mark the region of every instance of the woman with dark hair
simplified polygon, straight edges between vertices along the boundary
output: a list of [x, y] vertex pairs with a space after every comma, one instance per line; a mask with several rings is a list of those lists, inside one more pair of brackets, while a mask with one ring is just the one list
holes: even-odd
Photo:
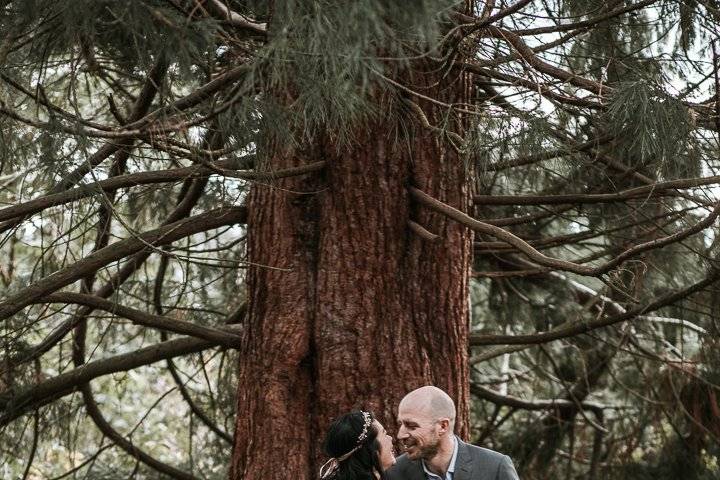
[[320, 480], [385, 480], [384, 471], [395, 463], [391, 437], [386, 432], [383, 426], [375, 419], [371, 413], [362, 411], [354, 411], [338, 418], [331, 425], [326, 436], [323, 447], [330, 460], [320, 468]]

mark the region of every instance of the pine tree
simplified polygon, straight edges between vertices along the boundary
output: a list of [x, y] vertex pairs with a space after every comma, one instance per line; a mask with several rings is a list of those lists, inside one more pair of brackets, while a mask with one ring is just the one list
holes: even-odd
[[444, 0], [273, 1], [249, 0], [6, 0], [0, 4], [0, 248], [1, 254], [0, 444], [3, 476], [38, 479], [76, 473], [95, 478], [315, 478], [322, 436], [332, 418], [353, 408], [371, 409], [392, 432], [397, 404], [407, 391], [430, 382], [447, 390], [459, 405], [458, 435], [513, 455], [523, 478], [671, 478], [680, 470], [705, 479], [715, 474], [718, 430], [716, 283], [717, 156], [720, 131], [718, 5], [712, 0], [451, 2]]

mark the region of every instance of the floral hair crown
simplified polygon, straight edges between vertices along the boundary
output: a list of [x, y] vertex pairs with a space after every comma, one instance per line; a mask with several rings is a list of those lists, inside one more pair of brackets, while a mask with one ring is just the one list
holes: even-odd
[[364, 421], [362, 430], [358, 437], [355, 447], [348, 452], [336, 458], [331, 458], [321, 467], [319, 472], [320, 478], [322, 480], [329, 478], [339, 467], [340, 462], [344, 461], [361, 448], [367, 437], [369, 428], [372, 423], [372, 417], [369, 412], [361, 411]]

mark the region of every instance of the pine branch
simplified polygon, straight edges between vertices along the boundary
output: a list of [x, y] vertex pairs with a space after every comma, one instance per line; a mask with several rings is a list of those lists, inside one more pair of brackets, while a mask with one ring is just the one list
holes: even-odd
[[[614, 233], [619, 232], [650, 223], [653, 224], [658, 220], [666, 220], [650, 232], [646, 232], [638, 238], [646, 237], [658, 230], [672, 224], [689, 210], [684, 209], [671, 215], [666, 212], [647, 218], [639, 222], [635, 222], [614, 227], [602, 230], [591, 230], [589, 231], [543, 238], [525, 240], [532, 246], [539, 249], [546, 249], [569, 244], [575, 244], [580, 241], [590, 239], [601, 236], [609, 236]], [[483, 241], [481, 242], [474, 242], [474, 249], [483, 253], [510, 253], [515, 252], [518, 250], [504, 242], [496, 241]]]
[[535, 154], [525, 156], [509, 160], [501, 161], [484, 166], [484, 170], [489, 171], [500, 171], [514, 167], [530, 165], [543, 161], [565, 156], [573, 153], [582, 152], [586, 152], [597, 148], [611, 141], [614, 137], [607, 135], [590, 140], [579, 144]]
[[[148, 74], [146, 78], [140, 93], [130, 110], [128, 118], [131, 123], [145, 116], [149, 110], [163, 80], [167, 71], [169, 65], [167, 57], [161, 53], [155, 64]], [[128, 148], [128, 144], [120, 142], [121, 143], [107, 143], [91, 156], [90, 158], [51, 189], [49, 193], [56, 193], [67, 189], [78, 182], [92, 169], [101, 163], [108, 157], [122, 148]]]
[[[532, 51], [536, 54], [556, 48], [572, 40], [573, 38], [583, 34], [588, 33], [588, 31], [584, 29], [576, 29], [562, 36], [555, 40], [532, 47]], [[478, 67], [491, 68], [497, 67], [522, 58], [520, 54], [515, 52], [502, 56], [496, 57], [491, 60], [481, 59], [474, 59], [472, 64]], [[457, 67], [458, 63], [453, 66]]]
[[599, 25], [599, 24], [631, 12], [639, 10], [658, 2], [660, 0], [644, 0], [637, 3], [627, 5], [581, 21], [551, 26], [516, 30], [512, 31], [517, 35], [524, 36], [529, 36], [574, 30], [585, 29]]
[[221, 0], [207, 0], [203, 3], [213, 15], [228, 22], [233, 26], [237, 28], [250, 31], [263, 37], [267, 35], [267, 24], [263, 23], [257, 22], [231, 9], [229, 5], [221, 3]]
[[101, 192], [106, 192], [135, 186], [165, 183], [195, 178], [204, 179], [214, 175], [250, 180], [270, 180], [312, 173], [320, 170], [325, 166], [325, 162], [316, 162], [308, 165], [277, 171], [260, 172], [251, 170], [234, 170], [234, 166], [241, 162], [235, 159], [222, 161], [211, 162], [206, 165], [196, 165], [174, 169], [132, 173], [82, 185], [70, 190], [44, 196], [5, 208], [0, 210], [0, 221], [11, 220], [28, 215], [37, 213], [47, 208], [94, 196]]
[[0, 418], [0, 425], [5, 425], [18, 418], [26, 412], [37, 409], [73, 392], [80, 386], [102, 376], [127, 371], [149, 365], [167, 359], [199, 352], [218, 346], [218, 343], [193, 337], [182, 337], [107, 358], [90, 362], [71, 370], [34, 385], [25, 388], [17, 392], [9, 391], [0, 393], [0, 408], [3, 412]]
[[485, 361], [503, 354], [524, 349], [529, 346], [547, 343], [552, 341], [584, 334], [602, 328], [620, 323], [644, 315], [673, 304], [707, 288], [720, 280], [720, 270], [714, 270], [702, 280], [682, 289], [677, 290], [657, 298], [650, 302], [616, 315], [601, 317], [588, 321], [575, 322], [559, 326], [549, 331], [535, 334], [503, 336], [493, 335], [470, 335], [470, 345], [475, 346], [501, 343], [505, 345], [511, 345], [507, 348], [495, 349], [473, 357], [471, 363], [476, 363]]
[[673, 180], [662, 182], [654, 182], [644, 186], [625, 190], [616, 193], [588, 194], [538, 195], [474, 195], [473, 200], [476, 205], [531, 205], [578, 204], [612, 203], [641, 198], [645, 199], [668, 196], [677, 196], [678, 192], [672, 190], [690, 188], [720, 183], [720, 175], [710, 177], [690, 178]]
[[472, 33], [496, 22], [512, 14], [517, 12], [534, 0], [520, 0], [492, 15], [491, 16], [492, 2], [486, 2], [484, 13], [480, 18], [478, 18], [460, 13], [456, 13], [457, 19], [466, 23], [460, 24], [456, 28], [461, 29], [464, 37]]
[[160, 246], [194, 234], [220, 227], [245, 222], [247, 213], [245, 207], [228, 207], [217, 209], [185, 219], [167, 225], [112, 244], [48, 276], [23, 289], [18, 293], [8, 297], [0, 304], [0, 320], [7, 318], [50, 293], [54, 292], [111, 263], [122, 259], [137, 252], [145, 250], [150, 246]]
[[170, 317], [151, 314], [140, 310], [118, 304], [114, 302], [92, 294], [69, 292], [59, 292], [47, 295], [36, 302], [39, 304], [44, 303], [55, 303], [76, 304], [101, 310], [128, 319], [134, 324], [189, 336], [204, 340], [230, 348], [235, 348], [239, 346], [240, 337], [230, 331], [228, 327], [221, 329], [194, 324], [189, 322]]
[[485, 223], [499, 227], [526, 224], [535, 222], [553, 217], [559, 216], [563, 213], [573, 209], [574, 205], [566, 205], [545, 210], [516, 217], [517, 216], [506, 217], [502, 218], [486, 219]]
[[251, 66], [243, 64], [233, 68], [218, 76], [186, 95], [168, 105], [161, 107], [126, 125], [125, 128], [129, 130], [134, 129], [140, 129], [160, 118], [168, 114], [181, 112], [196, 106], [212, 97], [224, 88], [241, 79], [251, 71]]
[[513, 47], [527, 63], [540, 72], [567, 83], [571, 84], [600, 96], [611, 94], [615, 89], [595, 81], [585, 78], [549, 64], [538, 57], [527, 45], [520, 36], [509, 30], [500, 28], [493, 26], [489, 26], [486, 31], [489, 35], [495, 38], [502, 39]]
[[457, 221], [480, 233], [484, 233], [500, 240], [516, 248], [541, 266], [588, 276], [598, 276], [603, 275], [630, 258], [644, 252], [678, 242], [711, 226], [720, 214], [720, 202], [718, 202], [712, 212], [702, 220], [691, 226], [676, 233], [634, 246], [607, 262], [597, 267], [588, 267], [565, 260], [549, 257], [540, 252], [525, 241], [508, 231], [491, 224], [476, 220], [464, 213], [428, 195], [415, 187], [410, 187], [409, 191], [413, 198], [424, 205]]
[[[534, 400], [530, 401], [509, 395], [503, 395], [476, 383], [470, 381], [470, 392], [479, 398], [493, 403], [497, 405], [519, 409], [533, 411], [553, 410], [563, 408], [574, 407], [576, 403], [564, 399], [542, 400]], [[584, 409], [589, 410], [602, 415], [603, 410], [609, 407], [593, 402], [584, 401], [579, 403]]]
[[466, 214], [428, 195], [415, 187], [410, 187], [409, 191], [412, 197], [420, 203], [461, 223], [478, 232], [490, 235], [513, 246], [525, 254], [530, 258], [542, 266], [568, 271], [585, 275], [589, 275], [593, 273], [594, 269], [563, 260], [549, 257], [536, 250], [526, 242], [508, 231], [493, 225], [476, 220], [470, 217]]
[[[601, 103], [580, 97], [557, 93], [550, 88], [551, 82], [546, 82], [540, 83], [529, 80], [525, 78], [501, 72], [494, 69], [479, 67], [471, 63], [463, 62], [456, 65], [467, 72], [473, 73], [482, 77], [493, 78], [507, 82], [509, 85], [524, 87], [531, 91], [540, 93], [542, 95], [561, 104], [590, 108], [599, 110], [604, 108]], [[549, 68], [557, 68], [551, 66]]]
[[[196, 403], [192, 398], [185, 384], [182, 380], [172, 359], [167, 359], [166, 363], [169, 372], [179, 390], [182, 397], [194, 415], [221, 439], [230, 445], [233, 443], [233, 437], [219, 427]], [[168, 256], [162, 256], [153, 288], [153, 304], [156, 315], [163, 315], [162, 298], [163, 285], [169, 261]], [[162, 341], [167, 341], [167, 335], [163, 330], [161, 336]]]

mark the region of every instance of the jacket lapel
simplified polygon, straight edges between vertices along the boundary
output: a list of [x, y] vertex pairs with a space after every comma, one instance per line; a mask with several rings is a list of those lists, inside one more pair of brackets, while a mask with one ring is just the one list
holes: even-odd
[[467, 444], [458, 438], [458, 452], [456, 460], [454, 480], [472, 480], [472, 460]]
[[422, 467], [421, 460], [413, 460], [408, 468], [409, 472], [409, 480], [426, 480], [426, 477]]

